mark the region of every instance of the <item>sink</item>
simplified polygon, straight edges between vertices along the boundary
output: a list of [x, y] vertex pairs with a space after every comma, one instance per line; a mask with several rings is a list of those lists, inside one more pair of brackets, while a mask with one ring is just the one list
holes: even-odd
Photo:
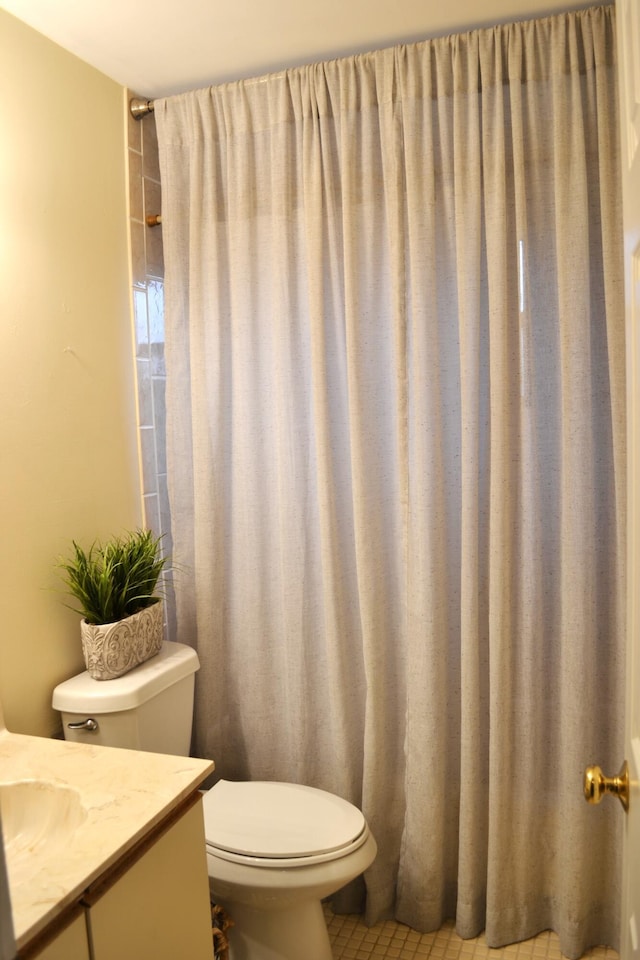
[[31, 779], [0, 783], [0, 811], [9, 879], [12, 886], [34, 872], [35, 857], [48, 859], [67, 844], [78, 826], [85, 820], [87, 813], [81, 802], [79, 791], [65, 785], [43, 780]]

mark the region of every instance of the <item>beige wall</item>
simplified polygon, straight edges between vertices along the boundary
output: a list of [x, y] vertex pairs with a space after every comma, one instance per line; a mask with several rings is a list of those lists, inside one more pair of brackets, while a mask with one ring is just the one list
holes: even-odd
[[13, 731], [46, 736], [58, 729], [58, 719], [49, 706], [54, 684], [83, 668], [79, 637], [79, 617], [66, 608], [54, 560], [76, 539], [83, 543], [139, 525], [141, 518], [130, 308], [123, 88], [0, 9], [0, 367], [0, 689], [7, 726]]

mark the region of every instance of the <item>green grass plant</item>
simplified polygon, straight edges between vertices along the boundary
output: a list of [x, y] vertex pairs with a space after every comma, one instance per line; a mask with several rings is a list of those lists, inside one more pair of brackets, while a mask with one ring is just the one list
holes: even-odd
[[139, 530], [112, 539], [103, 544], [96, 542], [86, 551], [73, 540], [73, 553], [70, 559], [60, 561], [59, 565], [69, 592], [79, 603], [79, 607], [71, 607], [91, 624], [104, 624], [117, 621], [138, 612], [161, 598], [156, 592], [159, 579], [168, 561], [161, 553], [160, 544], [161, 538], [155, 537], [151, 530]]

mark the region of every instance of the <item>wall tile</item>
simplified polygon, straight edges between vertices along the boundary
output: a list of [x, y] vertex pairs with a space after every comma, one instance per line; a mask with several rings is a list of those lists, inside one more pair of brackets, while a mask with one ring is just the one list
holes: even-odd
[[157, 135], [155, 117], [151, 115], [144, 119], [142, 124], [143, 162], [143, 170], [144, 176], [160, 181], [159, 157]]
[[129, 187], [130, 209], [130, 216], [134, 219], [141, 221], [144, 219], [143, 206], [142, 181], [142, 158], [140, 154], [129, 148], [128, 154], [129, 166]]
[[154, 427], [140, 426], [140, 440], [142, 464], [143, 486], [143, 492], [145, 495], [153, 493], [157, 493], [158, 480], [157, 479], [157, 465], [155, 441], [155, 431]]
[[146, 234], [146, 264], [147, 276], [157, 278], [164, 278], [164, 261], [162, 239], [162, 225], [151, 228], [145, 226]]
[[[159, 182], [148, 177], [143, 177], [144, 199], [144, 215], [147, 216], [161, 213], [161, 188]], [[153, 232], [157, 232], [161, 230], [160, 226], [149, 229]]]
[[137, 371], [138, 404], [139, 418], [139, 425], [142, 427], [154, 427], [154, 420], [153, 385], [151, 374], [151, 365], [149, 359], [142, 359], [138, 358], [136, 367]]
[[134, 285], [146, 287], [147, 270], [146, 265], [145, 240], [145, 224], [132, 220], [130, 222], [132, 261], [132, 278]]
[[[151, 529], [156, 537], [161, 536], [162, 532], [160, 518], [159, 499], [156, 493], [151, 495], [146, 495], [143, 500], [145, 524], [150, 529]], [[163, 554], [166, 550], [163, 541]]]
[[136, 356], [149, 358], [149, 329], [147, 303], [147, 290], [143, 287], [133, 287], [133, 299], [136, 345]]

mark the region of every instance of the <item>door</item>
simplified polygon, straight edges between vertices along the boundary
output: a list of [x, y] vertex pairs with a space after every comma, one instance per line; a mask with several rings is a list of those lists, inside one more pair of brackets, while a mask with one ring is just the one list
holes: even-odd
[[618, 58], [622, 143], [622, 162], [627, 353], [628, 542], [626, 738], [625, 744], [631, 782], [629, 811], [625, 818], [625, 836], [621, 946], [621, 960], [635, 960], [640, 957], [640, 596], [640, 0], [616, 0]]

